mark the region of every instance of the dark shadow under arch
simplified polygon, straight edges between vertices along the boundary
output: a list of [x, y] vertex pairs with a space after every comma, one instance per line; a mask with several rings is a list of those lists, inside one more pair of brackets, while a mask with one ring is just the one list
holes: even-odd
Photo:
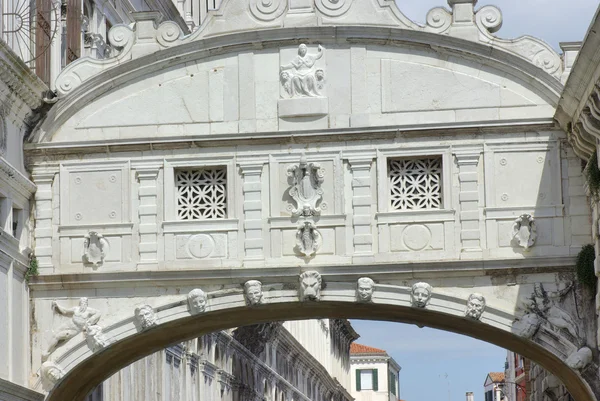
[[88, 358], [72, 369], [48, 396], [47, 401], [83, 401], [88, 393], [99, 384], [122, 368], [143, 357], [160, 350], [169, 345], [198, 337], [204, 334], [233, 327], [275, 321], [320, 318], [344, 318], [391, 321], [402, 323], [411, 323], [465, 335], [514, 351], [534, 361], [558, 377], [563, 383], [576, 401], [597, 401], [589, 386], [578, 373], [571, 369], [558, 357], [535, 343], [486, 324], [464, 318], [427, 310], [408, 307], [378, 304], [350, 304], [343, 302], [321, 302], [306, 303], [279, 303], [263, 305], [251, 308], [241, 307], [206, 313], [169, 322], [117, 342]]

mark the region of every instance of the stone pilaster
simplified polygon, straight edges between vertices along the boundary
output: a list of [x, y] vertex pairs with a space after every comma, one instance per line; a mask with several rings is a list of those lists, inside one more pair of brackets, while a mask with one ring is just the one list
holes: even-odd
[[461, 252], [481, 252], [480, 206], [479, 201], [478, 176], [478, 166], [480, 158], [480, 153], [479, 149], [472, 149], [462, 152], [456, 152], [455, 155], [459, 171], [459, 186], [460, 230]]
[[373, 158], [369, 157], [363, 158], [353, 158], [349, 159], [352, 175], [352, 199], [353, 217], [352, 221], [353, 229], [353, 237], [354, 255], [368, 256], [373, 255], [373, 245], [372, 222], [374, 214], [373, 183], [371, 173], [371, 169]]
[[139, 260], [141, 263], [158, 261], [158, 218], [157, 214], [158, 200], [158, 181], [159, 167], [138, 167], [136, 171], [139, 184], [138, 194], [139, 202], [138, 208], [139, 224]]
[[246, 164], [240, 165], [243, 182], [243, 203], [244, 225], [244, 256], [245, 264], [249, 261], [260, 261], [264, 260], [263, 215], [262, 214], [263, 205], [262, 198], [262, 184], [261, 179], [263, 167], [263, 163], [257, 164]]
[[35, 249], [34, 253], [37, 259], [39, 272], [42, 274], [49, 273], [53, 273], [52, 253], [52, 245], [54, 228], [53, 223], [52, 189], [54, 179], [56, 172], [37, 172], [33, 174], [33, 180], [37, 187], [35, 195], [36, 206], [35, 213]]

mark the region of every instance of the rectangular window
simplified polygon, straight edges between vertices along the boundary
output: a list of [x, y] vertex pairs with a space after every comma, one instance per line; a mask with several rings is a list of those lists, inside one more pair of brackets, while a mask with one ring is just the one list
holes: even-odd
[[365, 390], [369, 390], [378, 391], [378, 376], [377, 369], [356, 369], [356, 390], [358, 391]]
[[388, 169], [390, 200], [390, 206], [391, 210], [405, 210], [438, 209], [442, 209], [442, 157], [414, 158], [400, 158], [388, 159]]
[[22, 209], [14, 208], [13, 207], [12, 214], [12, 234], [16, 239], [20, 239], [23, 226], [23, 213]]
[[373, 388], [373, 374], [372, 370], [361, 370], [360, 378], [361, 384], [361, 390], [372, 390]]
[[396, 376], [393, 372], [389, 372], [389, 390], [393, 395], [397, 395], [396, 392], [396, 385], [397, 379], [396, 381]]
[[212, 167], [214, 168], [194, 169], [180, 169], [175, 171], [175, 183], [177, 195], [177, 216], [178, 220], [193, 220], [222, 219], [227, 217], [227, 171], [225, 167]]

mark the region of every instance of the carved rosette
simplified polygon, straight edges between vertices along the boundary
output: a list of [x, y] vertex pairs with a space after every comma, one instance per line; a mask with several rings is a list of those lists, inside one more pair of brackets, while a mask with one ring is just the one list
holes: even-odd
[[338, 17], [346, 13], [350, 8], [354, 0], [315, 0], [315, 4], [318, 10], [324, 15], [330, 17]]
[[291, 185], [289, 193], [296, 203], [296, 207], [288, 206], [293, 216], [302, 216], [306, 217], [313, 216], [317, 216], [321, 214], [322, 209], [326, 208], [326, 203], [322, 201], [324, 190], [320, 187], [324, 181], [325, 172], [318, 163], [308, 163], [304, 154], [299, 163], [288, 168], [287, 173], [288, 177], [290, 177]]
[[107, 253], [109, 249], [109, 244], [107, 240], [100, 234], [94, 231], [90, 231], [84, 238], [84, 242], [83, 257], [85, 262], [97, 266], [103, 263]]
[[310, 257], [316, 254], [316, 253], [320, 248], [322, 244], [322, 237], [320, 233], [317, 229], [314, 223], [307, 221], [303, 221], [300, 225], [297, 231], [296, 236], [296, 248], [297, 252], [298, 252], [306, 257]]
[[523, 214], [514, 221], [513, 228], [511, 235], [511, 239], [519, 246], [527, 250], [534, 245], [537, 238], [537, 233], [535, 221], [532, 215], [527, 214]]
[[280, 17], [285, 12], [288, 1], [286, 0], [250, 0], [249, 5], [251, 13], [255, 17], [259, 20], [265, 22], [269, 22], [274, 20]]

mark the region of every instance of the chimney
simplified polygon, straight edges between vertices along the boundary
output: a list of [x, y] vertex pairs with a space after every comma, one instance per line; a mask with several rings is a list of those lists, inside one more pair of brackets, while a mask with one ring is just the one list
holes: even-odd
[[466, 392], [466, 401], [474, 401], [474, 393], [472, 392]]

